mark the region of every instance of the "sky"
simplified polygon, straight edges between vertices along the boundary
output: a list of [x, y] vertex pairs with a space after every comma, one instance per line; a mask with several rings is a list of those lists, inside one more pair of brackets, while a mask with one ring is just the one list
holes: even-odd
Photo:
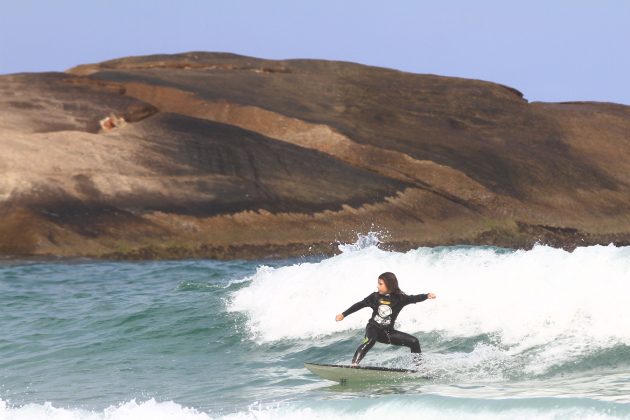
[[522, 91], [528, 100], [553, 102], [578, 100], [613, 102], [630, 105], [630, 0], [414, 0], [362, 1], [348, 0], [204, 0], [113, 0], [99, 1], [77, 0], [0, 0], [0, 74], [23, 72], [61, 71], [77, 65], [128, 56], [195, 51], [227, 52], [269, 59], [311, 58], [348, 61], [408, 71], [485, 80], [507, 85]]

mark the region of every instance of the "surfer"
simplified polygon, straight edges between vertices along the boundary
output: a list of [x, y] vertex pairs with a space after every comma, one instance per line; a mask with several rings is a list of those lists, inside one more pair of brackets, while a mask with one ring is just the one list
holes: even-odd
[[398, 281], [394, 273], [386, 272], [378, 277], [377, 291], [371, 294], [361, 301], [356, 303], [340, 314], [336, 315], [336, 321], [341, 321], [347, 316], [365, 307], [370, 307], [374, 311], [366, 327], [365, 337], [353, 356], [352, 363], [356, 367], [377, 341], [383, 343], [409, 347], [412, 353], [421, 354], [419, 340], [411, 335], [394, 329], [394, 323], [401, 309], [408, 304], [421, 302], [427, 299], [435, 299], [436, 295], [432, 293], [413, 295], [407, 295], [399, 288]]

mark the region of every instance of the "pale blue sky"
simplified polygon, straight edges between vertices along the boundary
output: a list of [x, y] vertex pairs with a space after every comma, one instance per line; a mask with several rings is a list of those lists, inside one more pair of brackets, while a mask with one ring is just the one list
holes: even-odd
[[367, 0], [267, 1], [241, 0], [207, 1], [113, 0], [100, 2], [85, 0], [0, 0], [0, 74], [27, 71], [60, 71], [76, 65], [132, 55], [194, 51], [221, 51], [272, 59], [313, 58], [350, 61], [414, 72], [481, 79], [505, 84], [521, 90], [527, 99], [547, 101], [591, 100], [630, 104], [630, 0], [531, 0], [523, 1], [493, 0], [377, 1]]

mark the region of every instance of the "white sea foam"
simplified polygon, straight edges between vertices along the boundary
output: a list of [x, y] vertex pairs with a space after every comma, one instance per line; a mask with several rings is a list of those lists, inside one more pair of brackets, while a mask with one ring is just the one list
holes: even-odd
[[12, 407], [4, 401], [0, 400], [0, 420], [88, 420], [169, 420], [173, 419], [184, 420], [202, 420], [212, 418], [207, 414], [191, 408], [184, 407], [172, 401], [159, 402], [153, 399], [139, 403], [133, 400], [117, 406], [111, 406], [102, 411], [91, 411], [79, 409], [54, 407], [50, 402], [42, 404], [29, 404], [18, 407]]
[[630, 247], [598, 246], [579, 248], [572, 252], [539, 245], [528, 251], [509, 251], [476, 247], [444, 248], [422, 248], [404, 253], [383, 251], [367, 241], [367, 246], [347, 246], [340, 255], [315, 263], [307, 263], [277, 268], [261, 267], [248, 285], [233, 294], [227, 310], [244, 312], [248, 316], [247, 327], [255, 340], [261, 343], [284, 339], [310, 338], [363, 328], [371, 312], [366, 308], [340, 322], [333, 321], [335, 316], [376, 289], [377, 277], [381, 272], [392, 271], [397, 275], [402, 289], [409, 294], [435, 292], [438, 298], [406, 307], [398, 318], [397, 328], [412, 333], [431, 333], [444, 339], [490, 335], [501, 352], [508, 355], [536, 352], [535, 361], [527, 368], [539, 373], [552, 365], [579, 357], [595, 349], [607, 348], [620, 344], [630, 345], [630, 319], [627, 302], [630, 295]]
[[154, 399], [139, 403], [134, 400], [117, 406], [112, 406], [100, 411], [92, 411], [69, 408], [58, 408], [49, 403], [41, 404], [30, 404], [20, 407], [10, 407], [0, 399], [0, 420], [120, 420], [223, 419], [227, 420], [254, 419], [358, 419], [405, 418], [409, 416], [443, 420], [452, 418], [483, 419], [556, 419], [560, 418], [605, 419], [624, 418], [628, 413], [627, 407], [618, 405], [589, 406], [588, 402], [562, 402], [556, 399], [550, 407], [550, 401], [536, 401], [527, 402], [476, 400], [449, 400], [423, 401], [399, 400], [384, 402], [362, 400], [353, 402], [337, 401], [318, 402], [314, 405], [290, 405], [276, 404], [269, 406], [259, 406], [255, 404], [247, 410], [225, 415], [213, 415], [188, 408], [171, 401], [157, 403]]
[[227, 420], [237, 420], [246, 419], [267, 420], [300, 419], [304, 420], [315, 419], [356, 419], [367, 420], [371, 419], [380, 420], [384, 418], [420, 418], [428, 420], [466, 419], [493, 420], [525, 420], [536, 419], [543, 420], [572, 419], [593, 420], [616, 419], [628, 418], [623, 415], [610, 414], [604, 410], [598, 410], [586, 407], [575, 407], [544, 409], [534, 407], [528, 408], [514, 408], [495, 411], [484, 407], [480, 407], [471, 401], [469, 407], [465, 408], [460, 407], [452, 409], [441, 407], [427, 407], [422, 404], [384, 404], [369, 407], [368, 409], [356, 407], [349, 409], [341, 410], [333, 408], [310, 407], [302, 408], [283, 408], [259, 410], [253, 409], [249, 411], [223, 417]]

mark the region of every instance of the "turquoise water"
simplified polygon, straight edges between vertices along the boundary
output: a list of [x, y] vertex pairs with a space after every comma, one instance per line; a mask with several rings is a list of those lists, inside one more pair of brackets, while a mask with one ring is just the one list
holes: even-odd
[[[264, 261], [90, 262], [16, 262], [0, 264], [0, 419], [287, 418], [374, 418], [391, 415], [432, 418], [630, 418], [630, 248], [604, 247], [579, 248], [572, 253], [541, 246], [527, 252], [477, 247], [423, 248], [403, 253], [381, 251], [368, 241], [342, 247], [343, 254], [330, 258]], [[398, 318], [398, 328], [419, 336], [425, 356], [424, 373], [434, 378], [430, 381], [344, 387], [316, 378], [303, 368], [303, 362], [347, 363], [360, 341], [370, 310], [364, 309], [337, 323], [333, 316], [375, 290], [377, 275], [384, 271], [395, 271], [406, 293], [435, 292], [439, 298], [406, 307]], [[412, 359], [404, 349], [377, 344], [362, 364], [409, 368]]]

